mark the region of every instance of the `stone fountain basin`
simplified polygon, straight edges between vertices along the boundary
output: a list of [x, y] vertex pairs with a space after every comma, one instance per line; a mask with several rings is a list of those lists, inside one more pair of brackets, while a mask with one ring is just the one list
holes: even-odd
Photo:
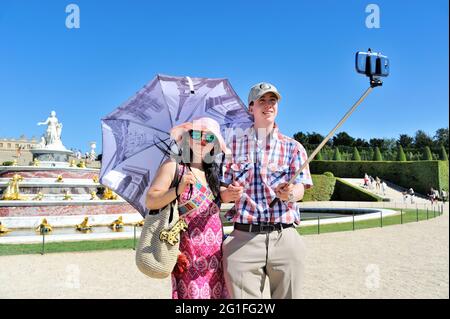
[[18, 166], [0, 166], [0, 173], [2, 172], [13, 171], [21, 171], [19, 172], [28, 171], [65, 171], [63, 172], [72, 171], [77, 172], [81, 171], [92, 172], [99, 172], [100, 170], [96, 168], [91, 168], [69, 167], [56, 167], [58, 166], [52, 167], [30, 166], [29, 165], [25, 166], [21, 166], [17, 165]]
[[85, 217], [88, 217], [89, 223], [93, 226], [108, 226], [120, 216], [122, 216], [122, 219], [125, 225], [131, 225], [142, 220], [144, 218], [136, 211], [129, 213], [117, 213], [97, 215], [93, 215], [89, 214], [83, 215], [55, 216], [34, 216], [22, 217], [18, 216], [14, 217], [1, 218], [2, 224], [13, 231], [16, 229], [34, 229], [41, 223], [43, 218], [46, 218], [48, 223], [54, 228], [68, 227], [75, 228], [75, 225], [82, 223]]
[[[19, 182], [19, 188], [36, 187], [50, 187], [54, 188], [71, 187], [98, 187], [103, 186], [99, 183], [95, 183], [93, 180], [77, 178], [63, 178], [63, 181], [59, 182], [56, 181], [56, 178], [27, 178], [25, 177], [23, 181]], [[7, 186], [11, 178], [0, 178], [0, 188]]]
[[[104, 205], [123, 204], [128, 202], [120, 198], [116, 200], [105, 200], [101, 199], [95, 200], [90, 200], [90, 195], [81, 195], [71, 194], [73, 200], [63, 200], [64, 195], [60, 195], [52, 197], [46, 195], [41, 201], [33, 200], [0, 200], [0, 207], [19, 207], [32, 206], [30, 207], [39, 206], [59, 206], [82, 205]], [[27, 195], [31, 197], [35, 195]]]

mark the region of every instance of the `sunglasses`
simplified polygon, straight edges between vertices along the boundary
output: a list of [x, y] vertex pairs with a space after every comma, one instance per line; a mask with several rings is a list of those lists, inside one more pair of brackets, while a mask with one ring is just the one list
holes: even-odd
[[192, 139], [195, 140], [201, 140], [203, 135], [205, 136], [205, 140], [207, 143], [211, 143], [215, 141], [216, 137], [213, 133], [202, 132], [201, 130], [189, 130], [189, 134]]

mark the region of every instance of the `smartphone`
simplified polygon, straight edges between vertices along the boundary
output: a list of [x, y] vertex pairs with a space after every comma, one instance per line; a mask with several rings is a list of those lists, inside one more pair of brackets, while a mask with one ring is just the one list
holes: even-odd
[[385, 77], [389, 75], [389, 66], [390, 66], [388, 57], [383, 55], [379, 53], [368, 51], [370, 52], [357, 52], [355, 62], [356, 71], [367, 76], [378, 76]]

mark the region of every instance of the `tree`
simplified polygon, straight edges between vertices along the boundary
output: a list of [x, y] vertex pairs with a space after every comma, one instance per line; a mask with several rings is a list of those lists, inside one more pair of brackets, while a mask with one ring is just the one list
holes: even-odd
[[[307, 133], [307, 139], [309, 144], [312, 145], [318, 145], [323, 141], [325, 137], [322, 135], [318, 133], [314, 132], [310, 133]], [[331, 143], [328, 140], [327, 144]]]
[[375, 149], [371, 148], [369, 150], [369, 155], [368, 160], [373, 160], [374, 156], [374, 150]]
[[446, 128], [442, 128], [437, 130], [434, 136], [434, 140], [436, 145], [440, 146], [441, 145], [448, 148], [449, 146], [449, 129], [448, 127]]
[[341, 132], [339, 133], [333, 137], [333, 146], [353, 146], [355, 139], [345, 132]]
[[383, 161], [381, 153], [379, 147], [376, 147], [375, 150], [374, 154], [373, 161]]
[[315, 157], [315, 160], [323, 160], [322, 152], [320, 150]]
[[339, 151], [339, 149], [340, 148], [336, 147], [334, 152], [333, 159], [333, 160], [337, 161], [341, 161], [342, 160], [341, 155]]
[[373, 138], [369, 141], [371, 147], [375, 148], [377, 147], [381, 148], [383, 146], [384, 140], [385, 139]]
[[442, 145], [440, 146], [439, 159], [441, 160], [448, 161], [448, 158], [444, 145]]
[[403, 148], [401, 144], [399, 144], [398, 147], [397, 155], [396, 160], [399, 161], [406, 161], [406, 156], [404, 152]]
[[366, 148], [370, 147], [370, 145], [365, 139], [357, 138], [353, 144], [356, 147], [362, 148]]
[[361, 157], [357, 148], [358, 147], [354, 147], [353, 149], [353, 153], [352, 160], [355, 161], [361, 161]]
[[397, 144], [401, 145], [404, 148], [408, 148], [412, 147], [414, 140], [414, 138], [406, 134], [401, 134], [397, 142]]
[[422, 159], [425, 160], [433, 160], [433, 157], [429, 146], [425, 146], [424, 149], [422, 156]]
[[414, 160], [414, 156], [412, 152], [408, 152], [407, 155], [407, 161], [413, 161]]
[[418, 130], [415, 135], [414, 142], [414, 146], [417, 148], [422, 149], [420, 148], [425, 148], [426, 146], [431, 147], [433, 146], [433, 141], [431, 137], [423, 131], [422, 130]]
[[395, 149], [396, 145], [396, 140], [393, 138], [384, 138], [383, 141], [383, 143], [381, 147], [382, 149], [386, 149], [390, 150]]
[[309, 145], [307, 136], [306, 134], [302, 132], [297, 132], [299, 133], [295, 133], [293, 137], [294, 137], [295, 140], [299, 142], [306, 148], [308, 148]]

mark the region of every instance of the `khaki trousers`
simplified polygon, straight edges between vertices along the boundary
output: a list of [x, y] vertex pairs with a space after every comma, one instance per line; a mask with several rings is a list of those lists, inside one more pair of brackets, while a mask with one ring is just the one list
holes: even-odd
[[234, 230], [225, 240], [222, 246], [225, 283], [232, 298], [262, 298], [266, 277], [269, 278], [271, 297], [275, 299], [293, 299], [300, 298], [300, 294], [304, 271], [305, 247], [302, 239], [294, 227], [268, 233], [256, 233]]

